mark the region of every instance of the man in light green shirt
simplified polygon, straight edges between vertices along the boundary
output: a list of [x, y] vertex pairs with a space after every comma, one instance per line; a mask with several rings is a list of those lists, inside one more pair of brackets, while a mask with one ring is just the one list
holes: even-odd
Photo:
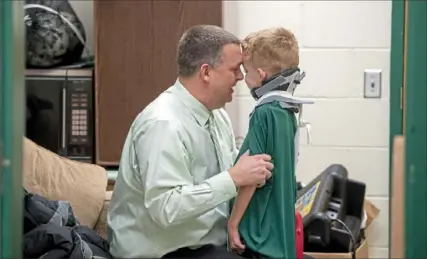
[[233, 87], [244, 77], [240, 69], [242, 58], [239, 39], [233, 35], [219, 27], [208, 25], [197, 25], [186, 31], [179, 42], [177, 55], [178, 71], [178, 80], [150, 104], [137, 116], [130, 129], [123, 148], [119, 171], [108, 212], [108, 236], [111, 248], [110, 253], [117, 258], [170, 258], [175, 257], [198, 258], [232, 258], [236, 254], [228, 254], [225, 247], [227, 235], [228, 201], [236, 195], [236, 188], [255, 184], [262, 186], [271, 175], [272, 166], [269, 155], [242, 156], [233, 168], [233, 163], [237, 153], [230, 119], [222, 107], [232, 100]]

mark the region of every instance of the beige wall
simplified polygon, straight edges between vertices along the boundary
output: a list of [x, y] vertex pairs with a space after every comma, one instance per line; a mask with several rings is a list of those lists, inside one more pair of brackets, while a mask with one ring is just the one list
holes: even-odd
[[[391, 1], [229, 1], [225, 4], [224, 27], [242, 37], [252, 31], [272, 26], [284, 26], [294, 31], [299, 41], [301, 50], [300, 59], [301, 68], [308, 74], [297, 90], [297, 95], [316, 98], [316, 104], [307, 106], [304, 110], [305, 118], [313, 124], [312, 132], [313, 146], [307, 146], [305, 134], [301, 135], [301, 153], [297, 173], [300, 180], [307, 182], [312, 179], [331, 163], [343, 163], [349, 171], [350, 177], [366, 183], [369, 199], [381, 209], [379, 217], [374, 224], [370, 233], [372, 257], [386, 258], [388, 254], [388, 186], [389, 88], [389, 82], [391, 14]], [[248, 115], [252, 108], [253, 101], [245, 86], [241, 84], [232, 103], [227, 106], [233, 121], [236, 135], [242, 137], [247, 133]], [[382, 99], [363, 99], [364, 69], [382, 69], [383, 73]]]

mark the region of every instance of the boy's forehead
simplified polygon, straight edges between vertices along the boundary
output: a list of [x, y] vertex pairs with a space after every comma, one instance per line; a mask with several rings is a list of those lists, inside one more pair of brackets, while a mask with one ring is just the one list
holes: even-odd
[[252, 63], [249, 57], [250, 56], [244, 55], [243, 54], [242, 61], [242, 65], [245, 67], [251, 66]]
[[242, 65], [242, 67], [246, 69], [248, 64], [247, 63], [244, 59], [241, 65]]

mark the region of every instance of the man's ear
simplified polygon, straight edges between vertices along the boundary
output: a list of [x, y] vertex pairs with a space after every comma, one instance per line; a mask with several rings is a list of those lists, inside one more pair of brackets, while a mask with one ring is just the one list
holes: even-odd
[[260, 77], [261, 81], [263, 81], [267, 78], [267, 74], [263, 69], [259, 68], [257, 69]]
[[200, 75], [203, 80], [207, 82], [210, 80], [210, 66], [207, 64], [203, 64], [200, 68]]

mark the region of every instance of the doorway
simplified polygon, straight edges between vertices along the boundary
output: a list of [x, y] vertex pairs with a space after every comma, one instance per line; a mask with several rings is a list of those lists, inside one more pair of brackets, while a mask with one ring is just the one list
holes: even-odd
[[0, 70], [0, 149], [0, 172], [1, 176], [0, 189], [0, 258], [21, 258], [22, 224], [11, 224], [14, 220], [22, 218], [22, 204], [23, 200], [22, 181], [22, 140], [24, 129], [23, 123], [24, 111], [22, 104], [24, 100], [24, 42], [25, 38], [23, 16], [23, 1], [0, 1]]
[[[426, 74], [427, 52], [426, 54], [427, 36], [427, 1], [409, 1], [393, 1], [391, 52], [390, 103], [390, 162], [393, 153], [393, 140], [395, 136], [403, 135], [405, 139], [405, 162], [404, 169], [405, 173], [404, 194], [404, 236], [404, 258], [427, 258], [426, 236], [426, 225], [427, 211], [425, 201], [427, 194], [425, 185], [427, 181], [426, 152], [426, 91], [427, 85]], [[391, 187], [392, 177], [392, 167], [390, 163], [390, 192], [394, 191]], [[394, 226], [390, 224], [390, 234]], [[424, 202], [416, 202], [420, 199]], [[394, 206], [390, 202], [390, 207]]]
[[3, 162], [2, 153], [2, 130], [3, 126], [2, 117], [3, 113], [2, 108], [2, 92], [3, 88], [2, 81], [2, 45], [3, 38], [2, 37], [2, 28], [1, 24], [3, 24], [3, 18], [2, 14], [3, 10], [3, 1], [0, 1], [0, 257], [2, 254], [2, 234], [3, 236], [2, 227], [2, 210], [1, 206], [3, 197], [3, 183], [4, 185], [2, 170], [2, 166], [1, 166]]

